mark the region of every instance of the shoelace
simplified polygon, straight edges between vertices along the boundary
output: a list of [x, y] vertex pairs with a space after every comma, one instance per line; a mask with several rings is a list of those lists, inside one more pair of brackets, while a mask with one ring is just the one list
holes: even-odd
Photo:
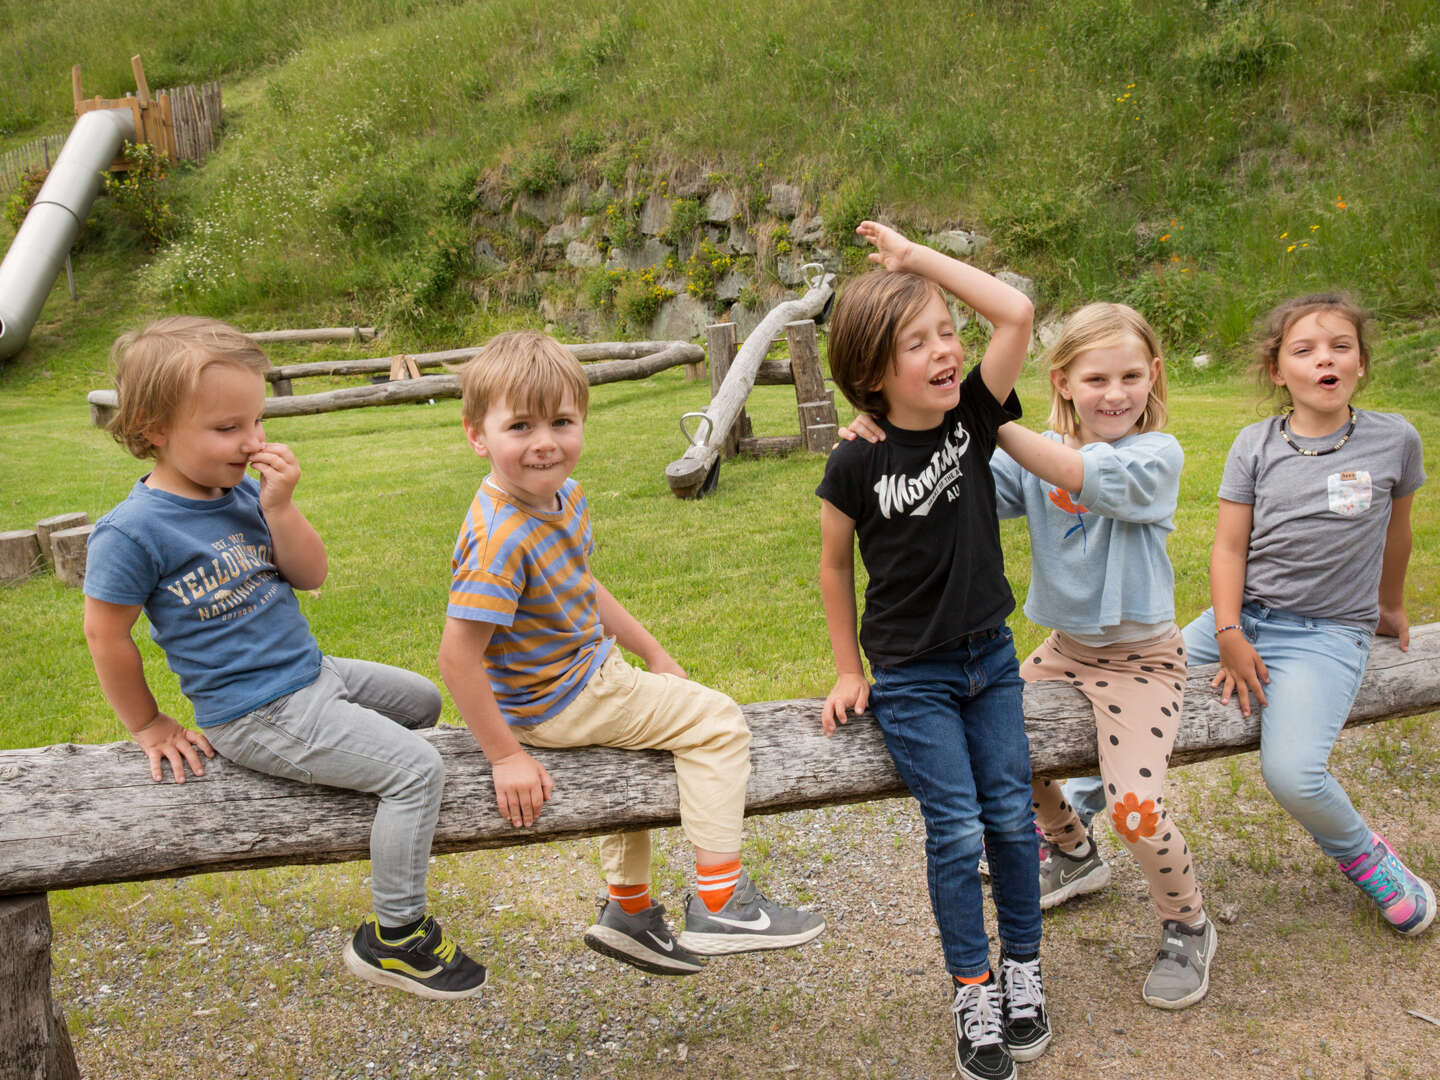
[[979, 984], [959, 985], [951, 1010], [957, 1015], [963, 1034], [972, 1046], [997, 1044], [1003, 1041], [1000, 1015], [995, 1006], [993, 985]]
[[1351, 878], [1361, 889], [1383, 906], [1390, 903], [1404, 892], [1400, 879], [1398, 861], [1394, 855], [1386, 850], [1370, 871], [1362, 877], [1363, 871], [1358, 871]]
[[1039, 961], [1019, 962], [1006, 957], [1003, 962], [1002, 984], [1009, 1007], [1010, 1018], [1035, 1018], [1038, 1009], [1044, 1005], [1044, 996]]
[[443, 964], [449, 964], [452, 960], [455, 954], [457, 948], [453, 941], [441, 930], [441, 940], [434, 950], [435, 955], [440, 959]]

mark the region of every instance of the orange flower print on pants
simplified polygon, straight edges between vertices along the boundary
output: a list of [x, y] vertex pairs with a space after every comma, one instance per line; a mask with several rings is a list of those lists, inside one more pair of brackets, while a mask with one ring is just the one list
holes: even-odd
[[1139, 801], [1134, 793], [1126, 793], [1122, 800], [1114, 805], [1112, 817], [1116, 829], [1131, 845], [1141, 838], [1151, 836], [1155, 833], [1159, 820], [1159, 815], [1152, 800]]

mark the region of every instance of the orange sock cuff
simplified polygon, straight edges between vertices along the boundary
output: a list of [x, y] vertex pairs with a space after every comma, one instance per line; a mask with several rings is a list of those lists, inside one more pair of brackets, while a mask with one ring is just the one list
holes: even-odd
[[618, 903], [627, 914], [637, 914], [651, 906], [648, 883], [637, 885], [618, 885], [612, 884], [608, 885], [609, 897]]
[[990, 977], [990, 971], [988, 971], [978, 976], [966, 977], [954, 976], [955, 981], [959, 984], [964, 985], [976, 985], [985, 983]]
[[722, 909], [732, 896], [738, 883], [741, 871], [741, 862], [737, 859], [729, 862], [708, 866], [697, 865], [697, 893], [709, 911], [713, 913]]

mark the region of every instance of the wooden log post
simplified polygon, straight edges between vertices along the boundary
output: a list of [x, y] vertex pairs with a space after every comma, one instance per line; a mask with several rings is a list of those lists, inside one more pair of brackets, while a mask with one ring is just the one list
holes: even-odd
[[56, 531], [50, 537], [56, 577], [64, 584], [79, 588], [83, 586], [88, 546], [88, 538], [94, 527], [91, 523]]
[[[706, 330], [706, 348], [712, 401], [720, 391], [738, 351], [737, 327], [734, 322], [709, 325]], [[737, 417], [737, 423], [721, 442], [721, 455], [725, 460], [737, 454], [742, 428], [748, 427], [748, 418], [742, 406]]]
[[813, 319], [787, 323], [786, 332], [795, 388], [801, 435], [805, 448], [811, 452], [827, 454], [835, 441], [838, 423], [832, 391], [826, 389], [819, 358], [818, 339]]
[[371, 340], [377, 336], [377, 328], [353, 326], [247, 332], [246, 336], [258, 344], [347, 341], [362, 342]]
[[17, 1080], [79, 1080], [80, 1075], [62, 1012], [51, 993], [51, 957], [52, 927], [45, 893], [0, 898], [0, 931], [6, 946], [0, 950], [0, 1045], [0, 1076]]
[[95, 390], [88, 393], [87, 398], [89, 406], [91, 425], [105, 429], [118, 411], [115, 390]]
[[89, 523], [88, 513], [80, 512], [70, 512], [45, 518], [36, 523], [35, 530], [43, 559], [48, 564], [53, 565], [54, 560], [52, 549], [53, 536], [56, 532], [75, 528]]
[[27, 529], [0, 532], [0, 581], [11, 583], [24, 580], [36, 573], [44, 563], [36, 531]]
[[713, 487], [713, 471], [718, 469], [725, 441], [734, 428], [756, 379], [757, 372], [777, 332], [790, 321], [818, 316], [834, 292], [835, 275], [822, 272], [813, 277], [805, 296], [779, 304], [768, 313], [746, 339], [725, 376], [719, 392], [714, 395], [692, 442], [681, 458], [671, 462], [665, 469], [666, 480], [675, 496], [682, 498], [697, 498]]

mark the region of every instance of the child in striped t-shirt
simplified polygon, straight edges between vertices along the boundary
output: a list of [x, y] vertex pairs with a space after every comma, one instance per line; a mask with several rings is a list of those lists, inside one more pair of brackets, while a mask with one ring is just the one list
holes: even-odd
[[[675, 757], [682, 827], [696, 850], [697, 893], [687, 901], [684, 933], [672, 939], [662, 907], [649, 899], [650, 847], [646, 830], [613, 834], [602, 839], [602, 859], [609, 889], [597, 921], [584, 935], [589, 948], [658, 975], [692, 974], [702, 967], [697, 954], [719, 954], [799, 945], [824, 930], [823, 917], [776, 904], [760, 894], [740, 866], [739, 854], [749, 760], [749, 735], [742, 713], [731, 698], [693, 682], [653, 637], [590, 572], [591, 529], [585, 496], [571, 476], [582, 450], [589, 386], [581, 365], [564, 347], [539, 333], [521, 332], [499, 335], [467, 365], [462, 376], [463, 420], [468, 442], [492, 467], [473, 499], [455, 547], [447, 617], [439, 657], [440, 671], [465, 721], [491, 763], [499, 812], [517, 827], [533, 825], [554, 786], [547, 772], [524, 747], [602, 746], [670, 750]], [[621, 657], [617, 642], [644, 662], [648, 671], [633, 667]]]

